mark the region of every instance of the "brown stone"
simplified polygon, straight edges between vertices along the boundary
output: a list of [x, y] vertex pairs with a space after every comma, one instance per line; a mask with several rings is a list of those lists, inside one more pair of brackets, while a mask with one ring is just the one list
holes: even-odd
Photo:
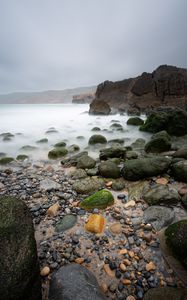
[[120, 234], [122, 231], [122, 227], [120, 223], [113, 223], [115, 224], [111, 224], [109, 227], [109, 229], [112, 233], [116, 234]]
[[156, 270], [156, 267], [154, 263], [152, 262], [148, 262], [150, 263], [146, 264], [146, 271], [149, 271], [147, 272], [152, 271]]
[[104, 264], [103, 268], [107, 275], [111, 277], [115, 277], [115, 272], [110, 269], [109, 264]]
[[48, 275], [49, 275], [50, 271], [50, 268], [48, 266], [44, 266], [46, 267], [43, 267], [40, 273], [41, 276], [44, 277]]

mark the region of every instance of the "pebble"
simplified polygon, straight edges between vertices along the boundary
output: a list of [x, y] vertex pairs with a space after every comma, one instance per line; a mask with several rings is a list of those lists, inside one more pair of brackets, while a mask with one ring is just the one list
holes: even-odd
[[130, 208], [135, 206], [136, 204], [137, 203], [133, 200], [128, 201], [125, 205], [124, 203], [124, 208]]
[[41, 270], [40, 274], [43, 278], [44, 277], [48, 275], [49, 275], [50, 271], [50, 268], [47, 266], [46, 266]]
[[107, 275], [111, 277], [115, 277], [115, 272], [112, 270], [111, 269], [109, 266], [109, 264], [104, 264], [103, 268]]
[[112, 233], [116, 234], [120, 234], [122, 231], [122, 227], [120, 223], [113, 223], [115, 224], [111, 224], [109, 227], [109, 229]]
[[154, 263], [152, 262], [148, 262], [150, 263], [146, 264], [146, 271], [149, 271], [147, 272], [152, 271], [156, 270], [156, 267]]
[[119, 266], [121, 271], [123, 272], [127, 271], [125, 270], [127, 269], [125, 264], [121, 263]]

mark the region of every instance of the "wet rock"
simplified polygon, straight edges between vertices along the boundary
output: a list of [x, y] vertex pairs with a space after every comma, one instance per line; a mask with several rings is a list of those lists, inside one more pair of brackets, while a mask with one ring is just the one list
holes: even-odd
[[134, 151], [127, 151], [126, 154], [126, 159], [130, 159], [128, 160], [133, 159], [139, 158], [138, 157], [138, 153]]
[[98, 168], [99, 172], [101, 175], [102, 176], [106, 178], [119, 178], [120, 176], [120, 168], [114, 163], [110, 161], [105, 161], [107, 162], [103, 162], [99, 164]]
[[34, 230], [31, 216], [26, 205], [18, 199], [11, 197], [1, 197], [0, 202], [0, 271], [0, 298], [8, 300], [15, 299], [41, 300], [41, 291], [40, 272], [37, 257], [37, 253], [36, 244], [34, 236]]
[[51, 159], [55, 159], [65, 156], [68, 152], [69, 151], [65, 148], [63, 147], [59, 147], [54, 149], [53, 149], [48, 152], [48, 158]]
[[80, 179], [88, 177], [87, 176], [87, 174], [85, 170], [81, 169], [77, 169], [75, 170], [71, 173], [71, 177], [74, 179]]
[[130, 125], [139, 126], [144, 124], [144, 122], [141, 118], [137, 117], [132, 117], [127, 120], [127, 125]]
[[4, 165], [8, 164], [14, 160], [12, 157], [4, 157], [0, 159], [0, 165]]
[[143, 195], [144, 200], [150, 205], [156, 205], [161, 203], [170, 205], [178, 203], [181, 199], [181, 198], [178, 192], [173, 188], [163, 185], [158, 185], [158, 184], [155, 186], [150, 188], [150, 190]]
[[187, 192], [184, 196], [183, 194], [182, 201], [182, 203], [186, 209], [187, 205]]
[[80, 207], [85, 208], [83, 209], [87, 209], [98, 208], [103, 209], [114, 204], [114, 198], [111, 192], [110, 192], [106, 190], [101, 190], [86, 198], [80, 203]]
[[185, 161], [180, 161], [172, 165], [172, 173], [174, 177], [178, 180], [185, 182], [187, 182], [187, 160], [183, 160]]
[[47, 178], [48, 179], [43, 179], [40, 183], [40, 190], [48, 191], [55, 190], [59, 190], [61, 187], [62, 186], [58, 183], [52, 180]]
[[43, 277], [48, 276], [50, 272], [50, 268], [48, 266], [44, 266], [46, 267], [43, 267], [40, 273], [41, 276]]
[[23, 146], [20, 150], [29, 151], [33, 151], [39, 149], [37, 147], [29, 145], [27, 145]]
[[55, 148], [59, 148], [64, 147], [66, 146], [66, 142], [62, 141], [59, 142], [54, 145]]
[[70, 214], [65, 216], [64, 215], [63, 219], [58, 222], [57, 223], [55, 227], [56, 231], [59, 232], [63, 232], [71, 228], [76, 224], [77, 220], [77, 216]]
[[123, 131], [123, 126], [121, 124], [117, 123], [113, 123], [110, 127], [110, 129], [118, 131]]
[[58, 202], [49, 207], [47, 211], [47, 215], [51, 217], [55, 217], [57, 214], [60, 207], [59, 203]]
[[48, 139], [46, 138], [42, 138], [44, 139], [41, 139], [37, 141], [36, 142], [36, 143], [41, 144], [48, 143]]
[[139, 150], [144, 149], [144, 148], [146, 141], [144, 139], [140, 138], [139, 138], [135, 140], [136, 141], [132, 143], [131, 146], [133, 150]]
[[187, 159], [187, 148], [183, 148], [178, 150], [173, 154], [174, 159], [175, 158], [182, 158]]
[[163, 157], [153, 157], [151, 158], [145, 158], [139, 159], [141, 158], [126, 161], [122, 170], [122, 174], [125, 179], [134, 181], [145, 178], [158, 175], [163, 173], [167, 171], [169, 167], [171, 160], [167, 158]]
[[89, 140], [88, 142], [90, 145], [101, 144], [105, 144], [107, 143], [107, 139], [102, 135], [92, 135]]
[[96, 167], [97, 168], [88, 169], [87, 171], [87, 175], [90, 176], [94, 176], [98, 175], [98, 168]]
[[120, 234], [122, 231], [122, 227], [120, 223], [113, 223], [115, 224], [111, 224], [109, 227], [109, 230], [114, 234]]
[[95, 167], [96, 163], [96, 161], [94, 159], [87, 155], [85, 155], [83, 156], [77, 160], [77, 168], [84, 169], [91, 169]]
[[100, 131], [102, 130], [98, 127], [94, 127], [90, 130], [93, 131]]
[[107, 148], [100, 150], [100, 156], [99, 154], [100, 160], [107, 160], [109, 158], [125, 158], [126, 150], [126, 148], [122, 147], [116, 147], [112, 146], [114, 147]]
[[172, 223], [174, 219], [175, 215], [173, 209], [167, 207], [161, 206], [151, 206], [153, 207], [148, 207], [144, 212], [144, 214], [143, 219], [145, 223], [151, 223], [154, 228], [158, 231]]
[[80, 150], [80, 147], [78, 145], [74, 144], [72, 146], [71, 144], [68, 148], [68, 152], [71, 153], [75, 152]]
[[18, 160], [22, 161], [29, 158], [29, 156], [27, 155], [21, 154], [23, 155], [19, 155], [15, 158]]
[[153, 288], [148, 290], [146, 294], [144, 295], [143, 300], [164, 300], [168, 299], [173, 300], [183, 300], [187, 299], [187, 291], [185, 288], [181, 288], [163, 287], [159, 287], [157, 288]]
[[78, 264], [71, 264], [60, 268], [57, 272], [53, 274], [51, 279], [49, 293], [49, 300], [73, 300], [71, 299], [80, 300], [102, 300], [106, 299], [100, 290], [98, 283], [95, 277], [89, 270], [82, 266]]
[[165, 230], [166, 242], [168, 246], [169, 246], [172, 251], [173, 255], [179, 259], [183, 264], [185, 267], [186, 269], [187, 267], [187, 220], [182, 220], [167, 226], [169, 227]]
[[83, 151], [79, 153], [69, 157], [70, 158], [63, 159], [61, 162], [62, 165], [69, 166], [76, 166], [79, 159], [83, 156], [88, 155], [88, 152], [87, 151]]
[[103, 229], [104, 229], [105, 221], [104, 217], [98, 214], [91, 214], [88, 219], [88, 221], [85, 226], [85, 228], [86, 230], [96, 234], [98, 233], [102, 233]]
[[82, 179], [78, 181], [77, 181], [73, 184], [73, 188], [77, 193], [82, 194], [90, 194], [104, 187], [104, 180], [100, 178], [95, 178], [91, 177], [93, 178], [88, 178]]
[[125, 182], [124, 178], [116, 178], [118, 179], [113, 179], [112, 184], [112, 189], [116, 191], [120, 191], [124, 189], [126, 186], [126, 180]]
[[166, 131], [162, 131], [153, 135], [151, 139], [145, 146], [145, 150], [146, 152], [159, 153], [166, 151], [169, 151], [171, 147], [171, 139], [167, 132]]

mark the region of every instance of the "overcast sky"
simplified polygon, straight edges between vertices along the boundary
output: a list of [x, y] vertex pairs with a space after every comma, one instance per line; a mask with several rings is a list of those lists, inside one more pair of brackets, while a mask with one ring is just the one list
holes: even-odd
[[0, 94], [17, 91], [35, 91], [51, 89], [62, 89], [70, 87], [87, 86], [97, 84], [105, 80], [119, 80], [137, 75], [145, 71], [153, 71], [159, 64], [171, 64], [187, 68], [187, 0], [0, 0]]

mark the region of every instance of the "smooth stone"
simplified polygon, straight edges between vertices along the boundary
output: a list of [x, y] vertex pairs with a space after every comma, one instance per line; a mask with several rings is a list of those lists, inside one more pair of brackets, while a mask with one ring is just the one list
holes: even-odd
[[70, 214], [65, 216], [64, 215], [63, 219], [58, 222], [57, 223], [55, 227], [56, 231], [59, 232], [63, 232], [71, 228], [76, 224], [77, 220], [77, 216]]
[[55, 190], [59, 190], [61, 187], [62, 186], [58, 183], [50, 179], [45, 179], [41, 181], [40, 184], [40, 190], [48, 191]]
[[181, 198], [178, 192], [173, 188], [168, 187], [170, 186], [160, 185], [157, 184], [156, 186], [150, 188], [150, 190], [146, 192], [143, 196], [143, 199], [150, 205], [156, 205], [161, 203], [171, 205], [178, 203], [181, 199]]
[[114, 234], [120, 234], [122, 231], [122, 227], [120, 223], [113, 223], [115, 224], [111, 224], [109, 227], [109, 230]]
[[144, 212], [143, 219], [145, 223], [151, 223], [154, 228], [158, 231], [172, 223], [175, 217], [175, 213], [174, 213], [173, 209], [167, 207], [161, 206], [150, 206], [152, 207], [148, 207]]

